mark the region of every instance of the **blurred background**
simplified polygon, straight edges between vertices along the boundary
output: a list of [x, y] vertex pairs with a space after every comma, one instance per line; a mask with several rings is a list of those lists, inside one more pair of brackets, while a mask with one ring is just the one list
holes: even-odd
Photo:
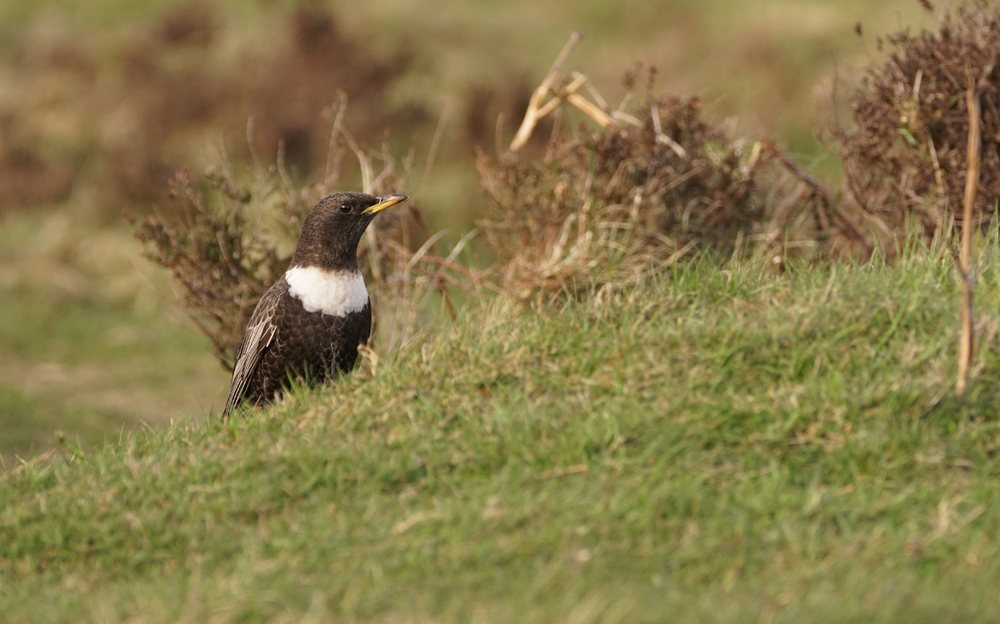
[[[304, 180], [322, 176], [330, 126], [329, 113], [341, 92], [349, 99], [345, 125], [363, 147], [386, 147], [422, 175], [412, 190], [436, 227], [468, 228], [484, 201], [474, 167], [475, 150], [493, 152], [513, 136], [531, 92], [573, 29], [585, 35], [565, 69], [583, 71], [613, 105], [625, 95], [624, 75], [638, 66], [657, 68], [656, 91], [699, 95], [716, 118], [729, 118], [733, 132], [752, 137], [771, 137], [814, 173], [837, 186], [840, 167], [823, 140], [842, 112], [836, 103], [855, 87], [864, 68], [878, 57], [878, 35], [933, 20], [917, 0], [577, 0], [438, 1], [370, 0], [360, 3], [223, 0], [192, 2], [101, 0], [4, 0], [0, 5], [0, 455], [7, 467], [66, 441], [77, 445], [117, 436], [128, 428], [212, 415], [224, 402], [229, 378], [179, 307], [166, 272], [145, 260], [124, 216], [139, 216], [163, 204], [172, 174], [185, 166], [197, 173], [218, 162], [275, 161], [280, 146], [291, 174]], [[433, 166], [426, 167], [432, 143], [438, 144]]]

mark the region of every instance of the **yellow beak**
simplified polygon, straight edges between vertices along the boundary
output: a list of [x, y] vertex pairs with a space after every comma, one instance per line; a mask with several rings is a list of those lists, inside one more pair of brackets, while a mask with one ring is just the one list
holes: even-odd
[[372, 215], [391, 207], [406, 200], [408, 197], [404, 195], [391, 195], [387, 196], [379, 197], [379, 203], [369, 207], [361, 213], [365, 215]]

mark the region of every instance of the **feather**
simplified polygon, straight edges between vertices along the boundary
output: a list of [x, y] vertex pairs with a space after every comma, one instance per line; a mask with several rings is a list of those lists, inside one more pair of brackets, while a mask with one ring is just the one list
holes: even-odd
[[288, 287], [287, 283], [283, 278], [267, 290], [258, 303], [247, 325], [234, 368], [229, 396], [222, 417], [227, 418], [230, 413], [245, 397], [246, 389], [254, 374], [266, 349], [271, 345], [277, 332], [277, 326], [274, 320], [275, 312], [282, 297], [286, 294]]

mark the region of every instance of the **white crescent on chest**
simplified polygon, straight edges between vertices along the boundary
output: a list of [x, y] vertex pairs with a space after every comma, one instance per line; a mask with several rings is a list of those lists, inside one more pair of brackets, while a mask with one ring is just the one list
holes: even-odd
[[289, 294], [300, 301], [304, 309], [309, 312], [320, 312], [327, 315], [342, 317], [348, 314], [361, 311], [369, 302], [368, 293], [360, 271], [340, 270], [329, 270], [311, 266], [296, 266], [287, 270], [284, 276], [289, 286]]

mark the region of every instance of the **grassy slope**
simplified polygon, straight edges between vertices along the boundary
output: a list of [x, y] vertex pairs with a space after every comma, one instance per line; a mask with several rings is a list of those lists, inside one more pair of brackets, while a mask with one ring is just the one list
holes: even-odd
[[223, 403], [227, 376], [210, 355], [206, 338], [194, 333], [179, 311], [172, 308], [174, 297], [168, 290], [166, 277], [139, 257], [139, 245], [124, 228], [98, 228], [82, 219], [74, 219], [65, 214], [23, 213], [6, 215], [0, 226], [0, 460], [12, 467], [17, 457], [28, 457], [54, 447], [58, 432], [74, 442], [93, 442], [145, 423], [164, 423], [173, 418], [187, 418]]
[[[864, 41], [852, 35], [852, 24], [860, 19], [870, 34], [928, 19], [913, 0], [810, 0], [747, 0], [719, 3], [684, 0], [661, 6], [641, 0], [563, 3], [532, 0], [416, 3], [399, 0], [374, 0], [338, 13], [345, 32], [364, 33], [379, 25], [371, 43], [392, 51], [402, 38], [418, 51], [412, 71], [393, 96], [418, 101], [448, 117], [440, 153], [428, 180], [409, 189], [431, 213], [432, 223], [461, 233], [482, 203], [464, 134], [460, 102], [475, 85], [510, 92], [522, 78], [529, 87], [539, 80], [571, 29], [582, 28], [587, 36], [567, 67], [586, 71], [607, 96], [616, 99], [622, 72], [640, 60], [660, 67], [660, 86], [675, 93], [702, 93], [718, 114], [738, 114], [741, 132], [772, 131], [808, 159], [827, 153], [812, 140], [811, 127], [825, 127], [833, 66], [842, 71], [844, 94], [855, 68], [872, 56]], [[0, 215], [0, 456], [8, 464], [50, 449], [57, 430], [84, 442], [118, 434], [121, 429], [199, 413], [220, 402], [227, 381], [198, 336], [189, 333], [161, 274], [152, 278], [125, 229], [87, 216], [94, 211], [106, 216], [137, 207], [95, 207], [87, 189], [94, 181], [87, 165], [70, 202], [56, 206], [30, 206]], [[0, 98], [0, 110], [17, 111], [14, 136], [29, 137], [40, 149], [73, 154], [70, 163], [88, 162], [102, 128], [73, 95], [74, 83], [42, 62], [64, 41], [78, 42], [94, 56], [98, 74], [87, 90], [121, 89], [119, 74], [128, 41], [148, 36], [174, 1], [75, 0], [5, 0], [0, 5]], [[271, 3], [213, 0], [225, 45], [233, 54], [210, 59], [225, 73], [251, 38], [270, 37], [294, 0]], [[213, 131], [189, 141], [195, 171], [222, 138]], [[142, 110], [129, 91], [105, 122]], [[408, 146], [421, 156], [428, 148], [431, 119], [426, 142]], [[836, 161], [826, 158], [815, 171], [827, 174]], [[508, 116], [503, 129], [510, 134], [516, 121]]]
[[[767, 278], [751, 267], [694, 266], [597, 304], [519, 309], [494, 301], [469, 310], [453, 329], [397, 355], [384, 354], [374, 375], [364, 369], [332, 389], [297, 395], [269, 411], [127, 435], [122, 441], [0, 478], [0, 612], [15, 621], [65, 619], [194, 621], [337, 615], [339, 619], [555, 621], [721, 620], [847, 621], [871, 616], [919, 621], [996, 620], [1000, 586], [999, 371], [995, 315], [982, 323], [990, 343], [966, 401], [952, 398], [956, 285], [950, 261], [922, 251], [892, 269], [839, 267]], [[995, 312], [1000, 298], [1000, 277], [995, 258], [980, 279], [979, 305]]]

